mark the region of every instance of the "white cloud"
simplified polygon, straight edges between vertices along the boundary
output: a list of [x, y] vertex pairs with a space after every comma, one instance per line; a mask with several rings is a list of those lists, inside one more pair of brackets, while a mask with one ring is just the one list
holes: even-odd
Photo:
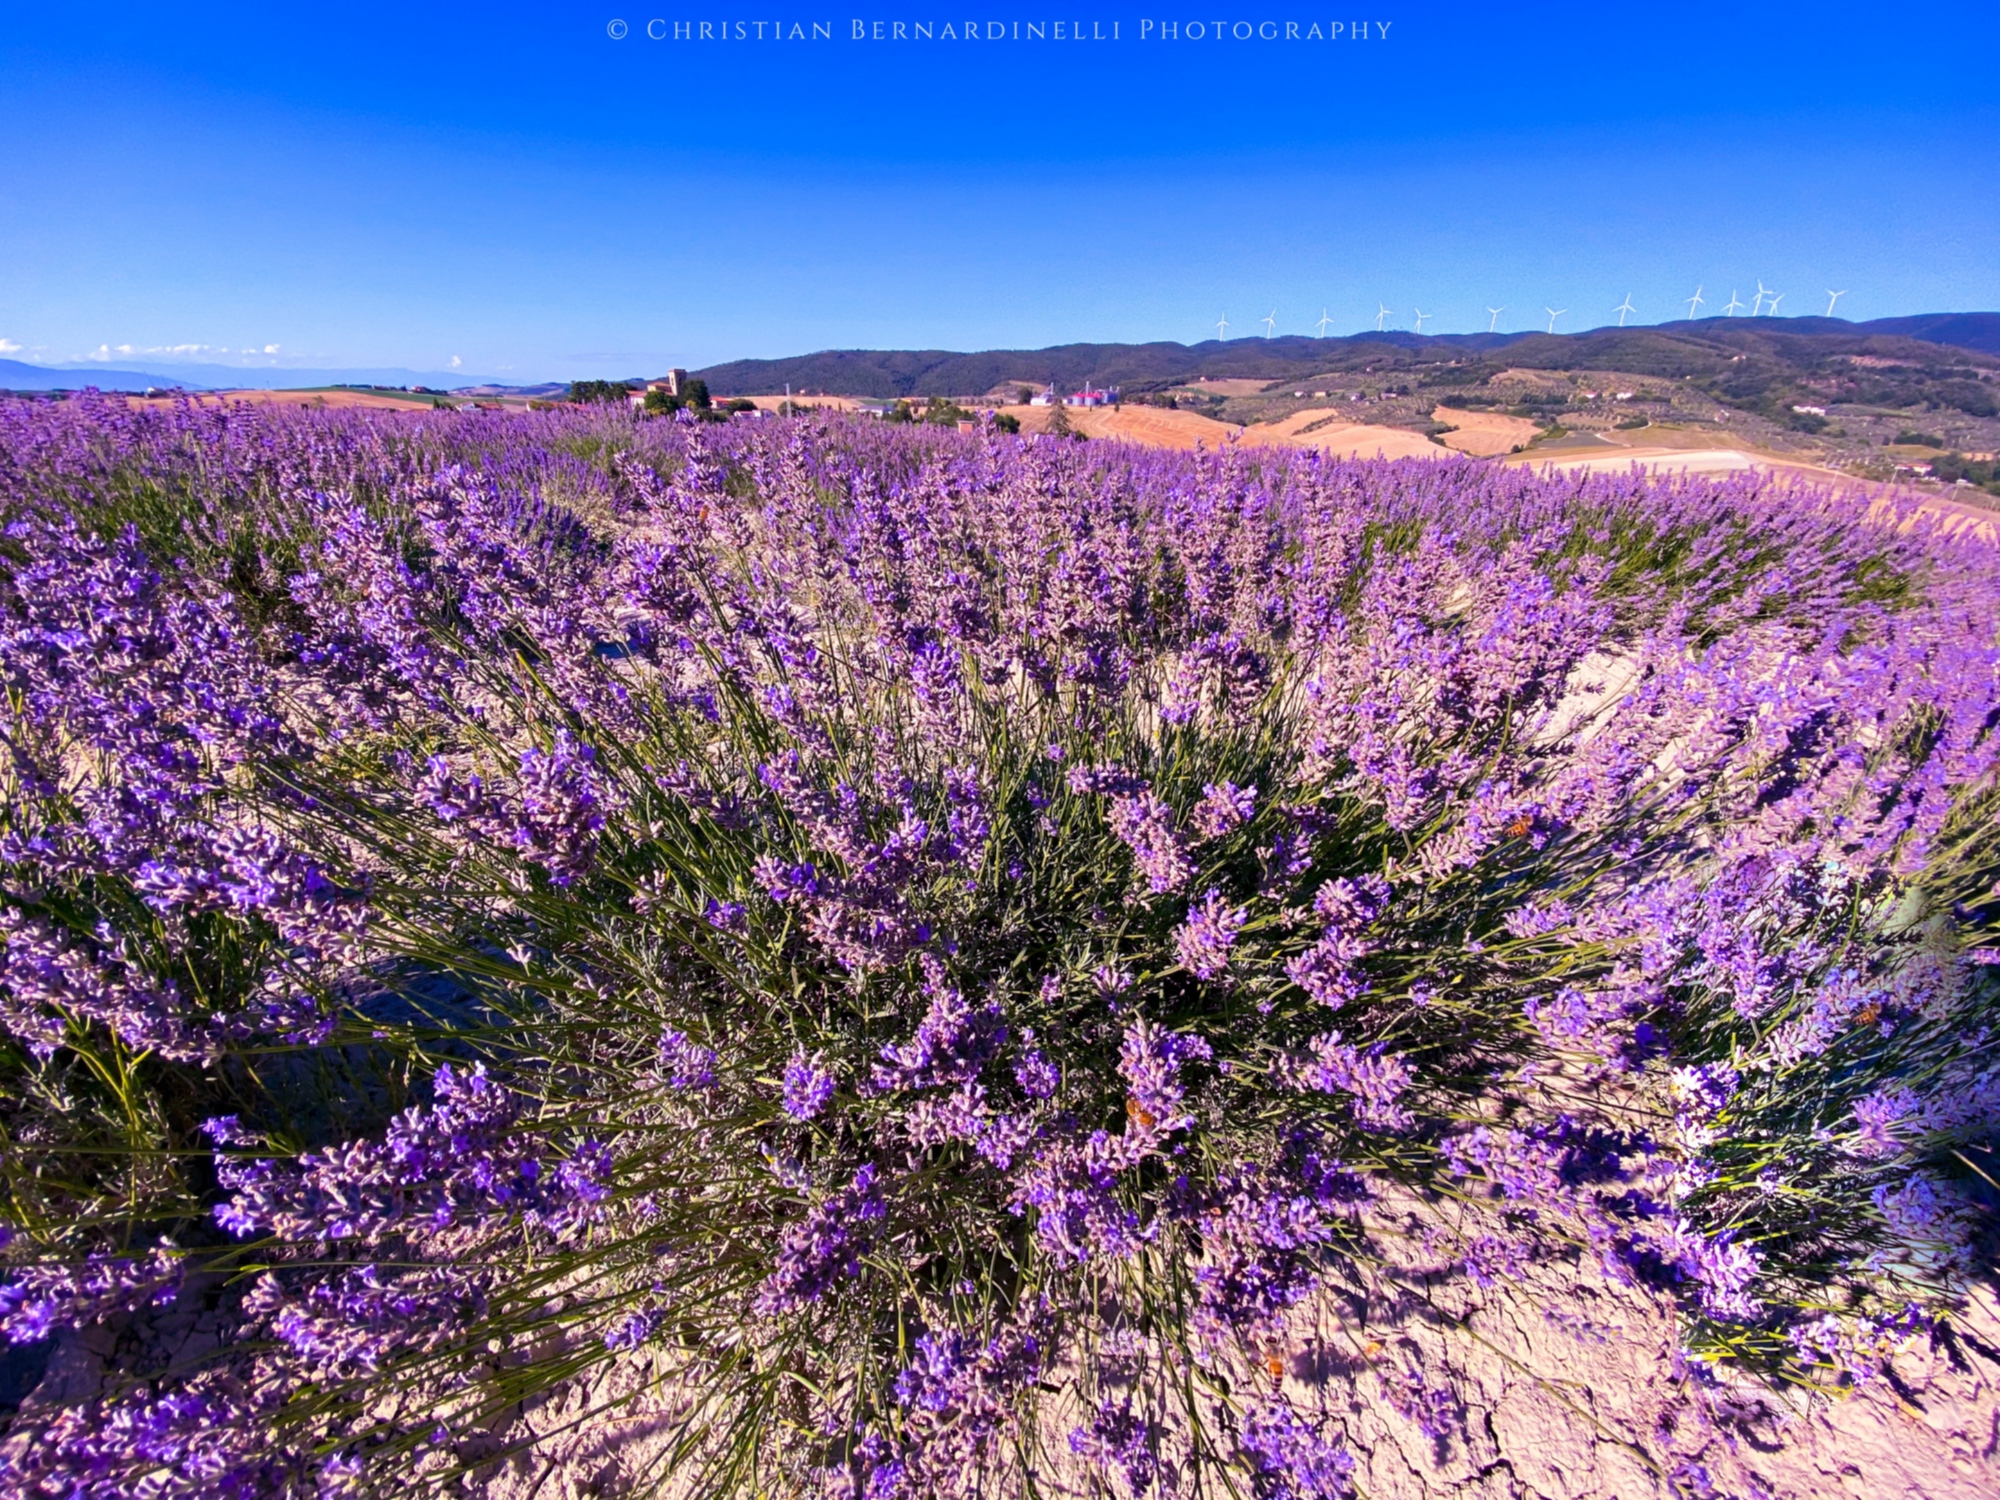
[[0, 336], [0, 355], [10, 355], [20, 351], [24, 347], [18, 343]]
[[276, 343], [269, 343], [263, 347], [262, 353], [269, 355], [274, 355], [278, 353], [280, 346]]
[[97, 350], [90, 353], [85, 357], [99, 361], [108, 361], [112, 355], [108, 344], [101, 344]]
[[450, 360], [450, 367], [454, 369], [460, 368], [462, 364], [461, 356], [453, 355]]

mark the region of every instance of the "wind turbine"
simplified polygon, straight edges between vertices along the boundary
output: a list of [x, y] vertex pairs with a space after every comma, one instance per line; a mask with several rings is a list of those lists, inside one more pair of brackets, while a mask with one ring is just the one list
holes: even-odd
[[1566, 314], [1566, 309], [1561, 310], [1551, 309], [1544, 307], [1549, 316], [1549, 322], [1548, 333], [1553, 334], [1555, 320], [1560, 316]]
[[1384, 319], [1389, 315], [1391, 310], [1384, 305], [1379, 305], [1377, 324], [1378, 331], [1382, 331], [1383, 327]]
[[1325, 329], [1327, 325], [1331, 320], [1323, 306], [1322, 318], [1317, 322], [1318, 335], [1323, 339], [1325, 336]]
[[1689, 300], [1689, 320], [1694, 320], [1697, 307], [1706, 303], [1701, 294], [1704, 287], [1698, 285], [1697, 291]]
[[1835, 303], [1840, 296], [1847, 294], [1844, 289], [1840, 291], [1828, 291], [1829, 301], [1826, 317], [1832, 318]]
[[1226, 330], [1228, 326], [1225, 313], [1218, 321], [1218, 341], [1226, 341]]
[[1765, 314], [1767, 316], [1775, 316], [1775, 310], [1783, 294], [1773, 293], [1770, 296], [1770, 301]]
[[1733, 317], [1740, 312], [1742, 306], [1735, 290], [1732, 290], [1732, 297], [1725, 309], [1725, 316]]
[[1499, 313], [1506, 310], [1504, 306], [1496, 308], [1491, 306], [1487, 309], [1490, 315], [1489, 324], [1489, 333], [1497, 332], [1497, 317]]
[[1619, 327], [1625, 326], [1625, 320], [1628, 315], [1636, 310], [1630, 303], [1629, 291], [1623, 302], [1612, 310], [1618, 313], [1620, 318]]
[[1753, 303], [1752, 314], [1753, 318], [1761, 314], [1763, 299], [1769, 294], [1759, 278], [1757, 296]]
[[1421, 324], [1431, 315], [1425, 314], [1419, 309], [1414, 312], [1416, 324], [1416, 332], [1421, 335]]
[[1273, 309], [1270, 315], [1266, 319], [1261, 320], [1265, 325], [1267, 329], [1267, 339], [1273, 336], [1275, 320], [1275, 309]]

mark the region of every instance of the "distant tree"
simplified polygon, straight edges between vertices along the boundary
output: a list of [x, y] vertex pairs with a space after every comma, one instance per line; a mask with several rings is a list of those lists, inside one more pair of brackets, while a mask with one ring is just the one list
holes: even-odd
[[567, 398], [570, 402], [586, 404], [606, 404], [629, 401], [629, 388], [620, 382], [600, 380], [573, 381], [569, 387]]
[[972, 413], [948, 398], [935, 398], [927, 405], [923, 419], [925, 423], [933, 425], [954, 426], [961, 421], [972, 420]]
[[1891, 439], [1887, 440], [1887, 444], [1928, 447], [1942, 450], [1950, 447], [1945, 441], [1937, 436], [1909, 429], [1900, 431]]
[[1066, 406], [1059, 401], [1051, 409], [1051, 415], [1047, 430], [1050, 435], [1060, 437], [1073, 437], [1077, 435], [1067, 416]]
[[757, 409], [755, 402], [746, 398], [733, 398], [724, 403], [723, 409], [732, 413], [751, 412]]
[[685, 404], [699, 411], [706, 410], [712, 406], [711, 396], [705, 381], [699, 378], [694, 378], [686, 381], [683, 393]]
[[1972, 460], [1956, 453], [1941, 453], [1933, 461], [1933, 474], [1937, 479], [1948, 482], [1962, 481], [1980, 488], [1991, 494], [2000, 495], [2000, 464], [1990, 460]]
[[915, 418], [912, 407], [906, 399], [898, 399], [884, 415], [885, 420], [894, 423], [906, 424], [914, 422]]
[[643, 403], [643, 410], [650, 415], [669, 415], [681, 409], [683, 402], [665, 389], [657, 387], [648, 390]]
[[994, 427], [999, 431], [1010, 434], [1018, 434], [1020, 430], [1020, 421], [1018, 417], [1010, 413], [1002, 412], [996, 414], [994, 418]]
[[1026, 405], [1031, 402], [1035, 393], [1032, 388], [1025, 386], [1017, 387], [1016, 396], [1016, 404]]
[[1936, 388], [1936, 398], [1940, 404], [1948, 404], [1971, 416], [1986, 418], [2000, 414], [2000, 403], [1996, 403], [1994, 397], [1975, 380], [1962, 380], [1943, 383]]

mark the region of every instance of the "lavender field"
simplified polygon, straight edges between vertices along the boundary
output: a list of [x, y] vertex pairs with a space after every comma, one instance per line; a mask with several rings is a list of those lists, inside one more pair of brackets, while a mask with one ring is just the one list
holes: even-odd
[[[1465, 462], [1336, 462], [1299, 450], [1189, 454], [813, 418], [703, 425], [578, 412], [404, 416], [252, 407], [137, 409], [87, 400], [0, 404], [0, 942], [0, 1320], [22, 1391], [0, 1450], [0, 1494], [53, 1498], [474, 1494], [570, 1431], [647, 1417], [615, 1492], [752, 1497], [1227, 1496], [1315, 1500], [1369, 1493], [1359, 1402], [1443, 1454], [1466, 1451], [1482, 1418], [1474, 1394], [1377, 1327], [1386, 1309], [1426, 1308], [1439, 1346], [1479, 1336], [1461, 1310], [1520, 1286], [1613, 1285], [1678, 1320], [1660, 1375], [1695, 1402], [1921, 1399], [1916, 1370], [1957, 1357], [1959, 1310], [1993, 1263], [2000, 991], [2000, 554], [1858, 501], [1759, 481], [1540, 476]], [[1725, 1494], [1682, 1432], [1634, 1448], [1658, 1494]]]

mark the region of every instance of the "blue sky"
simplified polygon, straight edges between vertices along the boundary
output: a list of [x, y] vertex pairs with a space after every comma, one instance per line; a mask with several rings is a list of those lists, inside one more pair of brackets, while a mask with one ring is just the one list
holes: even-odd
[[[393, 365], [530, 379], [629, 374], [830, 347], [1028, 347], [1079, 340], [1203, 339], [1226, 312], [1232, 335], [1310, 331], [1325, 310], [1336, 333], [1428, 314], [1427, 332], [1528, 326], [1598, 326], [1629, 292], [1640, 322], [1677, 317], [1699, 284], [1712, 314], [1762, 281], [1786, 294], [1782, 312], [1822, 311], [1833, 287], [1848, 317], [2000, 306], [2000, 8], [1982, 5], [1398, 3], [1339, 10], [1272, 4], [880, 7], [629, 0], [525, 5], [272, 7], [15, 6], [0, 41], [0, 355], [48, 363], [101, 356], [146, 369], [186, 359], [260, 365]], [[653, 42], [646, 27], [761, 20], [827, 26], [826, 42]], [[854, 21], [958, 26], [980, 20], [981, 41], [852, 41]], [[1065, 41], [987, 40], [984, 26], [1062, 20]], [[1390, 28], [1364, 42], [1304, 40], [1309, 26], [1366, 19]], [[1077, 22], [1121, 40], [1071, 42]]]

